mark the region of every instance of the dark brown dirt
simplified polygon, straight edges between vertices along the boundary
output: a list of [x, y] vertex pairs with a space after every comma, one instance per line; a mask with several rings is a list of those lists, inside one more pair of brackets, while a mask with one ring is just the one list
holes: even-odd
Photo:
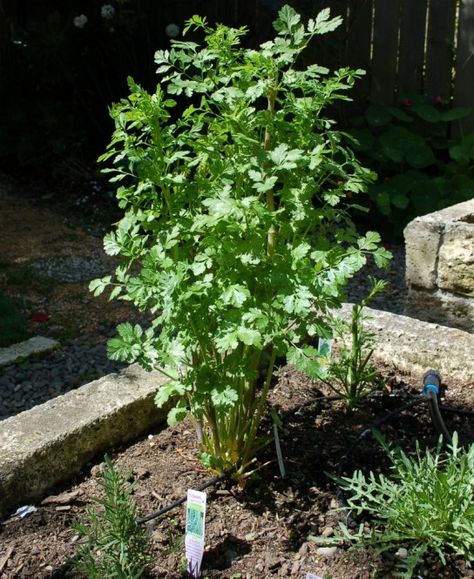
[[[315, 399], [329, 393], [300, 374], [293, 367], [281, 367], [270, 399], [272, 407], [278, 411], [283, 423], [280, 433], [287, 475], [283, 480], [279, 474], [273, 446], [269, 446], [259, 460], [260, 469], [244, 488], [220, 484], [209, 489], [206, 528], [206, 547], [201, 576], [218, 579], [262, 579], [268, 577], [305, 577], [307, 571], [328, 579], [364, 579], [393, 576], [393, 558], [377, 556], [371, 548], [353, 552], [342, 546], [330, 555], [324, 554], [308, 536], [331, 536], [337, 529], [341, 515], [335, 486], [324, 472], [338, 472], [340, 458], [356, 435], [380, 417], [401, 406], [406, 396], [417, 392], [420, 387], [407, 376], [399, 376], [388, 368], [383, 368], [387, 391], [397, 396], [367, 400], [361, 408], [348, 412], [340, 402], [322, 403]], [[1, 579], [69, 577], [62, 566], [73, 553], [78, 538], [71, 526], [98, 492], [99, 457], [97, 464], [88, 465], [82, 476], [54, 491], [60, 498], [51, 498], [38, 506], [38, 511], [22, 519], [11, 517], [0, 528], [0, 575]], [[186, 490], [202, 484], [211, 476], [196, 459], [195, 435], [189, 422], [151, 433], [127, 448], [111, 450], [111, 456], [115, 464], [132, 474], [137, 484], [134, 495], [142, 516], [155, 511], [186, 494]], [[152, 577], [170, 579], [182, 578], [183, 559], [184, 507], [182, 506], [147, 525], [153, 552]], [[380, 426], [388, 440], [411, 452], [417, 439], [422, 446], [434, 446], [436, 439], [426, 407], [423, 403]], [[387, 471], [388, 466], [383, 454], [370, 436], [350, 454], [342, 472], [350, 472], [357, 468]], [[452, 557], [445, 568], [434, 558], [428, 558], [420, 572], [425, 577], [474, 577], [464, 563]], [[474, 440], [474, 426], [471, 419], [447, 415], [448, 428], [459, 430], [464, 441]], [[448, 396], [450, 405], [474, 408], [472, 389], [461, 398], [455, 387]]]

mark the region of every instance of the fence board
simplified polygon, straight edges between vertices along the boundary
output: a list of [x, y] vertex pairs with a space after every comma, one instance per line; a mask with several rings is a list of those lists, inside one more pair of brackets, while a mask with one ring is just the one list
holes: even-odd
[[[454, 104], [458, 106], [474, 106], [474, 0], [462, 0], [460, 6], [459, 23], [458, 46], [456, 58], [456, 73], [454, 87]], [[469, 132], [474, 130], [474, 121], [472, 116], [468, 119], [463, 121], [462, 131]], [[454, 133], [458, 132], [459, 127], [454, 127]]]
[[371, 98], [373, 102], [385, 104], [389, 104], [393, 103], [397, 68], [398, 36], [399, 16], [400, 0], [375, 0], [373, 55], [371, 82]]
[[452, 75], [454, 59], [455, 22], [456, 10], [456, 2], [443, 0], [431, 0], [429, 18], [426, 63], [425, 94], [431, 100], [440, 95], [444, 99], [448, 99], [451, 94]]
[[364, 108], [368, 101], [370, 85], [369, 80], [371, 61], [372, 4], [372, 0], [350, 0], [347, 30], [346, 57], [348, 66], [355, 69], [360, 68], [365, 70], [366, 74], [363, 78], [357, 81], [351, 93], [351, 97], [356, 101], [349, 106], [349, 110], [353, 110], [356, 108]]
[[426, 20], [427, 0], [404, 0], [401, 9], [400, 34], [399, 61], [398, 84], [398, 95], [401, 96], [411, 93], [421, 93], [423, 89], [423, 75], [425, 44]]

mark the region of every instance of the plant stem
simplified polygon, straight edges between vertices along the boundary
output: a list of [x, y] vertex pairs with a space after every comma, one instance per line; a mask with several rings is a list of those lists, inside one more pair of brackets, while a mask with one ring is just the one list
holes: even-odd
[[[277, 240], [277, 231], [274, 224], [272, 224], [269, 229], [267, 236], [267, 254], [271, 259], [275, 252]], [[273, 117], [275, 110], [275, 104], [277, 91], [273, 88], [268, 91], [267, 102], [268, 104], [267, 109], [270, 113], [271, 117]], [[275, 203], [273, 189], [271, 189], [266, 192], [267, 207], [270, 212], [275, 212]], [[265, 129], [264, 146], [265, 151], [270, 151], [272, 147], [272, 136], [267, 125]]]
[[252, 455], [255, 444], [255, 439], [258, 427], [262, 418], [273, 372], [274, 365], [276, 357], [276, 351], [272, 346], [269, 364], [267, 370], [266, 378], [260, 396], [254, 409], [253, 416], [251, 420], [251, 424], [245, 445], [243, 451], [241, 459], [241, 464], [246, 464], [249, 459]]

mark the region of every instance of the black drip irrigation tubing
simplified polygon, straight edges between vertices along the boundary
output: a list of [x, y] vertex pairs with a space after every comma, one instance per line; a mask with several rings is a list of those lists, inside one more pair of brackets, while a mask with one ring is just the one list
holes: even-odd
[[337, 472], [337, 476], [341, 476], [344, 467], [349, 457], [353, 451], [366, 437], [383, 424], [408, 409], [422, 402], [426, 402], [426, 397], [423, 395], [419, 395], [407, 402], [400, 407], [386, 414], [382, 417], [373, 422], [370, 426], [362, 430], [345, 450], [339, 461]]
[[[177, 507], [183, 504], [187, 501], [187, 495], [164, 507], [143, 517], [136, 519], [135, 524], [140, 525], [162, 516]], [[343, 400], [343, 396], [338, 395], [326, 397], [324, 396], [307, 401], [294, 410], [289, 413], [289, 415], [296, 414], [306, 407], [320, 403], [330, 403]], [[215, 477], [195, 488], [195, 490], [202, 491], [222, 481], [226, 480], [232, 483], [231, 475], [231, 471]], [[381, 399], [388, 398], [392, 400], [401, 396], [397, 394], [376, 394], [368, 397], [372, 399]], [[390, 413], [390, 418], [392, 414], [397, 414], [413, 404], [413, 399], [402, 408]], [[388, 419], [384, 418], [381, 423]], [[377, 426], [373, 426], [375, 429]]]
[[464, 416], [474, 417], [474, 411], [472, 411], [460, 408], [446, 406], [441, 404], [438, 404], [439, 409], [443, 412], [451, 413], [459, 415]]
[[[449, 446], [452, 442], [452, 437], [446, 426], [440, 412], [451, 413], [470, 417], [474, 416], [474, 412], [459, 408], [446, 406], [439, 404], [439, 399], [441, 392], [441, 378], [438, 372], [434, 370], [428, 370], [423, 377], [423, 392], [412, 399], [397, 409], [390, 412], [374, 422], [369, 427], [362, 430], [349, 446], [344, 452], [339, 461], [337, 472], [337, 476], [341, 477], [343, 469], [350, 455], [357, 446], [370, 434], [384, 423], [412, 407], [422, 402], [427, 402], [435, 431], [442, 437], [443, 446]], [[338, 486], [337, 489], [337, 498], [343, 509], [347, 524], [352, 527], [358, 526], [350, 515], [349, 508], [342, 489]]]
[[[187, 501], [187, 496], [184, 496], [169, 505], [149, 514], [144, 517], [136, 519], [135, 524], [138, 525], [143, 524], [152, 520], [158, 518]], [[214, 485], [221, 481], [226, 479], [230, 480], [231, 472], [227, 472], [211, 479], [197, 487], [193, 490], [202, 491], [209, 487]]]

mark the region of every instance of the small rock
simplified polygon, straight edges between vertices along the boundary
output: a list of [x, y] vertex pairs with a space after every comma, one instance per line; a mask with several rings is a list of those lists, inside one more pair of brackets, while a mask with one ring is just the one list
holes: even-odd
[[324, 537], [330, 537], [334, 535], [334, 530], [332, 527], [328, 526], [324, 528], [321, 534]]
[[255, 566], [255, 571], [259, 572], [259, 573], [263, 572], [264, 568], [263, 562], [258, 562]]
[[276, 556], [277, 555], [271, 553], [267, 553], [265, 557], [265, 565], [268, 570], [274, 569], [280, 565], [280, 558]]
[[143, 467], [138, 467], [132, 471], [134, 475], [136, 480], [141, 480], [146, 478], [150, 475], [150, 471], [147, 469]]
[[90, 472], [91, 476], [95, 478], [95, 477], [99, 477], [101, 474], [105, 465], [104, 463], [99, 463], [101, 464], [95, 465], [93, 466]]
[[295, 560], [293, 564], [291, 570], [291, 575], [295, 575], [299, 574], [301, 566], [301, 565], [300, 561]]
[[318, 547], [316, 551], [317, 555], [323, 556], [328, 558], [333, 556], [335, 555], [337, 551], [337, 547], [333, 546], [334, 547]]
[[333, 498], [332, 498], [330, 502], [330, 509], [339, 509], [340, 505], [337, 499]]
[[309, 547], [308, 543], [303, 543], [299, 549], [298, 553], [301, 555], [304, 555], [308, 553], [309, 551]]
[[406, 559], [408, 556], [408, 552], [406, 548], [399, 548], [397, 552], [396, 551], [395, 556], [401, 559]]

